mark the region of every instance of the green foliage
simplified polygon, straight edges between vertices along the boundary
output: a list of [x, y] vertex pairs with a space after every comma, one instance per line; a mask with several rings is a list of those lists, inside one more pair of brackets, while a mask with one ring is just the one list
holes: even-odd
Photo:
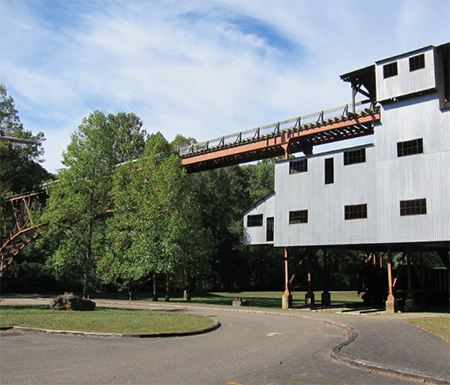
[[274, 190], [275, 168], [275, 159], [264, 159], [255, 164], [248, 165], [243, 167], [244, 174], [248, 183], [248, 194], [252, 204], [256, 203]]
[[175, 154], [178, 154], [178, 149], [182, 147], [183, 147], [197, 143], [196, 139], [191, 137], [185, 137], [179, 134], [178, 134], [170, 144]]
[[0, 83], [0, 136], [7, 136], [31, 140], [35, 142], [34, 144], [21, 144], [4, 141], [0, 141], [0, 207], [1, 215], [0, 222], [2, 234], [10, 229], [12, 215], [7, 204], [7, 200], [11, 194], [18, 194], [24, 192], [34, 191], [35, 187], [52, 176], [39, 164], [44, 151], [42, 145], [45, 135], [41, 132], [34, 136], [31, 131], [26, 131], [21, 122], [12, 97], [8, 96], [6, 87]]
[[114, 215], [108, 222], [108, 239], [112, 246], [99, 266], [104, 282], [114, 281], [131, 292], [141, 284], [150, 279], [152, 273], [171, 275], [182, 286], [186, 286], [188, 277], [196, 274], [204, 267], [205, 233], [201, 227], [198, 217], [200, 209], [185, 169], [181, 166], [179, 158], [172, 154], [171, 146], [160, 133], [151, 135], [146, 144], [144, 154], [134, 163], [120, 166], [115, 173], [113, 193], [114, 201]]
[[1, 287], [2, 293], [53, 293], [58, 289], [58, 284], [52, 274], [51, 268], [47, 265], [46, 261], [48, 258], [47, 249], [43, 247], [39, 247], [36, 242], [30, 242], [21, 252], [14, 257], [8, 268], [1, 278]]
[[145, 139], [145, 131], [141, 131], [142, 123], [134, 114], [119, 113], [115, 116], [111, 114], [105, 116], [101, 111], [96, 111], [83, 120], [77, 131], [71, 136], [71, 141], [63, 155], [63, 164], [67, 167], [58, 171], [58, 182], [53, 185], [45, 212], [40, 221], [45, 222], [44, 234], [41, 243], [51, 238], [60, 240], [50, 263], [54, 268], [58, 278], [79, 281], [83, 279], [83, 296], [87, 297], [90, 287], [90, 282], [96, 263], [106, 253], [105, 230], [105, 222], [112, 206], [110, 192], [112, 188], [112, 175], [118, 163], [132, 160], [143, 151]]

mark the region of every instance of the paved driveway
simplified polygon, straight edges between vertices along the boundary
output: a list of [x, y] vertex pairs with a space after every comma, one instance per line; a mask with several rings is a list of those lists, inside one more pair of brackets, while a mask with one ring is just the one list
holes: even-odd
[[[417, 383], [400, 377], [348, 365], [330, 357], [330, 352], [333, 347], [347, 339], [347, 333], [341, 327], [313, 319], [298, 318], [298, 312], [287, 312], [280, 314], [266, 314], [262, 312], [238, 312], [231, 309], [207, 308], [185, 309], [181, 307], [172, 310], [206, 316], [218, 320], [223, 325], [217, 330], [207, 334], [185, 337], [150, 339], [133, 339], [101, 338], [30, 334], [0, 338], [0, 384], [244, 384], [406, 384]], [[358, 337], [360, 348], [350, 347], [344, 348], [353, 356], [367, 344], [367, 358], [373, 358], [370, 353], [375, 339]], [[347, 317], [347, 321], [356, 321], [357, 317]], [[145, 308], [153, 307], [146, 303]]]

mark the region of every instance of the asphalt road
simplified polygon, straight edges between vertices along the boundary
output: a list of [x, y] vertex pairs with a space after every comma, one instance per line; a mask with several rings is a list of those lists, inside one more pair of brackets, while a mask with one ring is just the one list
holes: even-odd
[[[15, 336], [3, 336], [0, 340], [0, 384], [244, 384], [412, 384], [416, 381], [348, 365], [330, 357], [330, 352], [333, 347], [347, 339], [346, 333], [342, 328], [318, 320], [260, 313], [240, 312], [213, 308], [189, 309], [176, 308], [172, 311], [186, 312], [203, 315], [219, 321], [222, 325], [219, 329], [210, 333], [195, 336], [151, 339], [78, 337], [72, 336], [28, 334]], [[358, 342], [373, 344], [373, 338]], [[373, 346], [367, 346], [369, 356]]]

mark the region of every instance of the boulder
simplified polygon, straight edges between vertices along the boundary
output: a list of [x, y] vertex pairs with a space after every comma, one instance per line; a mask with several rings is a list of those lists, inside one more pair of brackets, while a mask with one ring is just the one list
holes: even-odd
[[249, 303], [247, 299], [245, 298], [235, 298], [235, 299], [232, 304], [234, 306], [249, 306]]
[[80, 298], [72, 294], [65, 294], [57, 297], [52, 300], [49, 307], [53, 310], [65, 310], [86, 311], [90, 311], [95, 310], [96, 304], [94, 301], [89, 300]]

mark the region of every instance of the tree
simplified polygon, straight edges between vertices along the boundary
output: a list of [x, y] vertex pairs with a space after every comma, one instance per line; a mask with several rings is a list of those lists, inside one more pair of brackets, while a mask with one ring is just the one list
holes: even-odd
[[83, 297], [87, 297], [90, 290], [90, 279], [93, 274], [96, 262], [105, 254], [105, 240], [106, 220], [112, 207], [111, 191], [112, 185], [112, 176], [118, 164], [136, 159], [144, 148], [146, 132], [142, 128], [142, 122], [133, 114], [120, 113], [116, 115], [111, 114], [107, 115], [99, 111], [95, 111], [83, 120], [77, 131], [71, 136], [71, 141], [63, 155], [63, 164], [67, 167], [58, 171], [58, 182], [53, 185], [42, 220], [46, 224], [43, 239], [57, 237], [60, 241], [51, 262], [58, 276], [72, 277], [83, 282]]
[[133, 164], [126, 164], [118, 168], [114, 176], [114, 215], [109, 222], [109, 242], [112, 246], [107, 254], [107, 258], [103, 259], [99, 267], [104, 281], [118, 283], [120, 288], [128, 290], [131, 300], [134, 296], [135, 290], [155, 273], [169, 275], [185, 288], [188, 279], [204, 266], [203, 256], [205, 247], [202, 241], [205, 233], [200, 226], [198, 215], [200, 210], [185, 169], [181, 166], [180, 159], [172, 153], [171, 145], [158, 133], [150, 136], [142, 156]]
[[173, 139], [173, 140], [170, 144], [175, 154], [179, 154], [178, 153], [179, 148], [198, 143], [196, 139], [191, 137], [185, 137], [179, 134]]
[[50, 175], [39, 163], [44, 152], [42, 145], [45, 135], [41, 132], [34, 136], [31, 131], [25, 130], [21, 122], [12, 97], [8, 95], [5, 85], [0, 84], [0, 136], [7, 137], [12, 137], [31, 140], [35, 143], [23, 144], [0, 140], [0, 200], [2, 216], [1, 221], [2, 234], [10, 224], [8, 220], [9, 216], [8, 209], [5, 205], [6, 201], [10, 195], [34, 190], [37, 185], [50, 178]]
[[30, 140], [34, 142], [29, 144], [19, 144], [12, 142], [0, 141], [0, 160], [1, 168], [0, 173], [2, 196], [7, 192], [18, 193], [25, 191], [30, 191], [44, 180], [48, 179], [49, 175], [42, 167], [39, 163], [44, 152], [42, 145], [44, 140], [44, 135], [41, 131], [37, 135], [33, 135], [31, 131], [25, 130], [21, 122], [12, 97], [8, 96], [6, 87], [0, 83], [0, 136], [17, 138]]
[[248, 192], [249, 198], [252, 204], [255, 204], [268, 194], [274, 190], [275, 176], [275, 158], [270, 159], [265, 159], [253, 164], [247, 165], [243, 167], [245, 177], [248, 183]]

